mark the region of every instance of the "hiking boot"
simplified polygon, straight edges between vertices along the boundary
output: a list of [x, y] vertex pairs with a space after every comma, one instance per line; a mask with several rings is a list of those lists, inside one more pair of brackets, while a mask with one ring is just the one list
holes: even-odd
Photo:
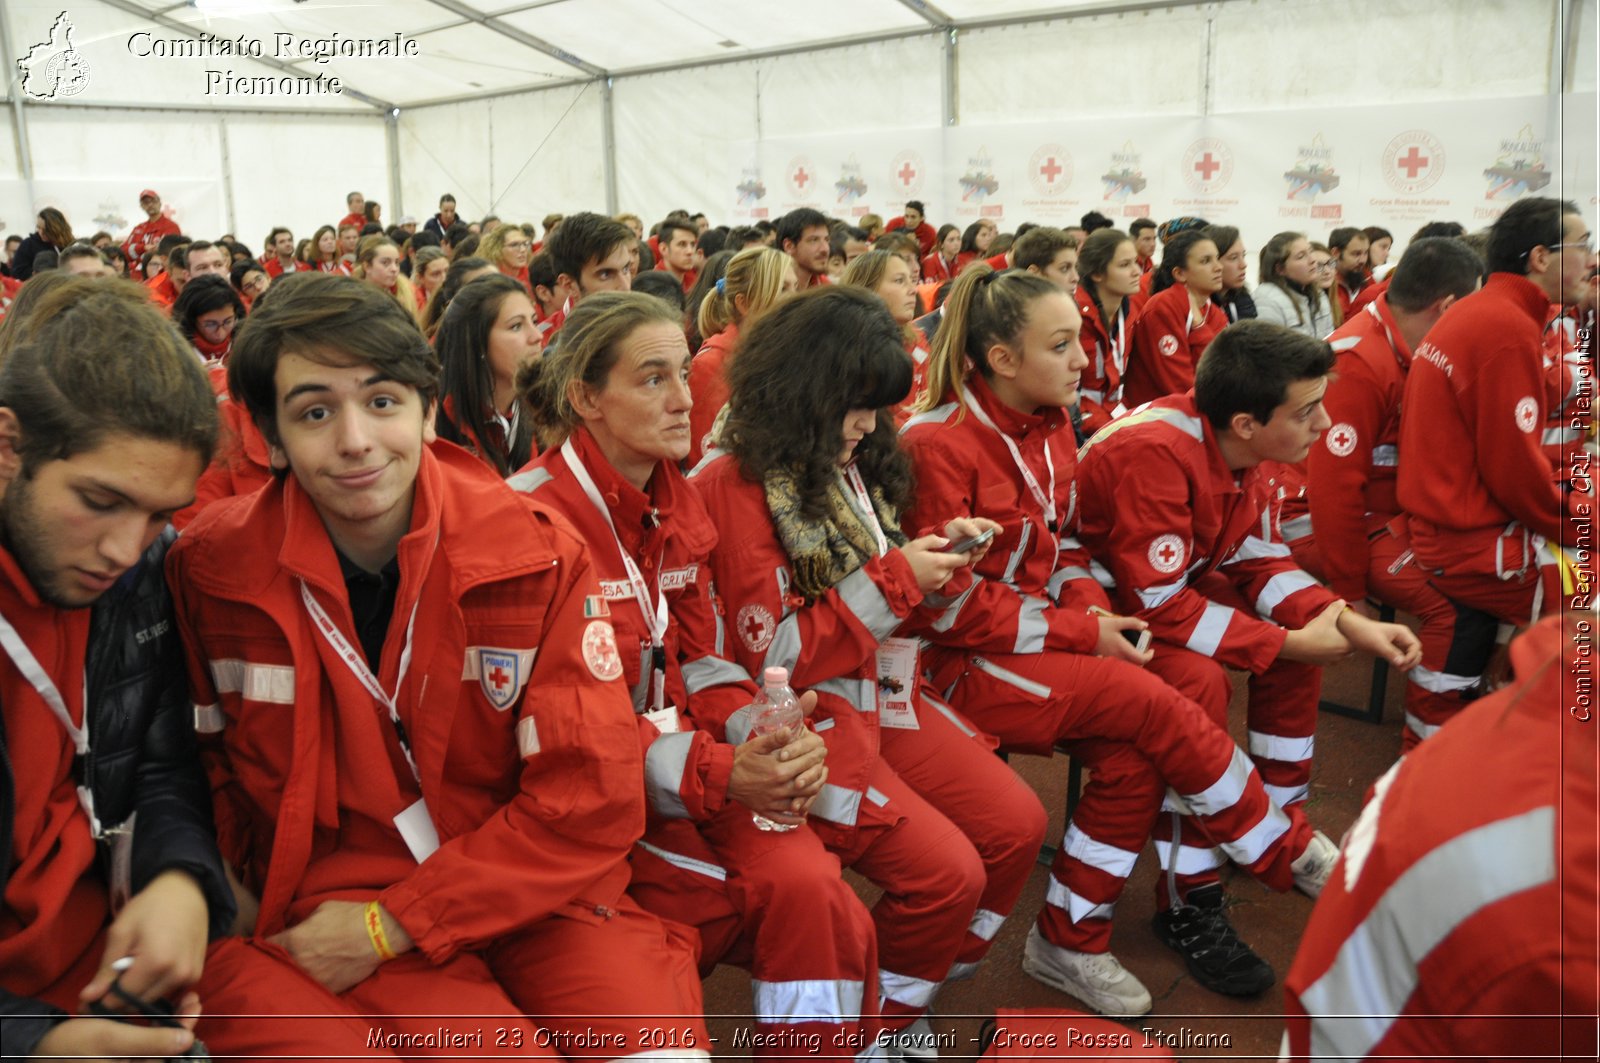
[[1316, 830], [1305, 851], [1291, 865], [1295, 887], [1310, 898], [1317, 898], [1331, 875], [1339, 854], [1339, 849], [1326, 834]]
[[1275, 976], [1271, 967], [1237, 936], [1224, 911], [1224, 896], [1219, 882], [1190, 890], [1186, 903], [1154, 914], [1153, 927], [1161, 941], [1181, 954], [1189, 971], [1200, 984], [1213, 991], [1227, 996], [1246, 997], [1258, 995], [1274, 984]]
[[1041, 982], [1077, 998], [1098, 1013], [1115, 1018], [1136, 1018], [1149, 1013], [1153, 1000], [1146, 988], [1109, 953], [1089, 953], [1070, 950], [1047, 942], [1035, 924], [1027, 936], [1022, 963], [1023, 971]]

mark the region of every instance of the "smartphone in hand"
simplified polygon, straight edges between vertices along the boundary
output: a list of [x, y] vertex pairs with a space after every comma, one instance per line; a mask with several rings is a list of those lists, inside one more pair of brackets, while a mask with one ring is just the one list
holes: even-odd
[[993, 540], [995, 534], [994, 530], [990, 528], [977, 535], [950, 544], [944, 548], [945, 552], [958, 553], [964, 553], [986, 545]]

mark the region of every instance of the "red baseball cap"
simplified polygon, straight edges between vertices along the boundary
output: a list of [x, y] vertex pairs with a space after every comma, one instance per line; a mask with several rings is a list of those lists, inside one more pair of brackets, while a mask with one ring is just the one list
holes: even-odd
[[139, 199], [154, 198], [159, 199], [161, 198], [155, 190], [145, 189], [139, 195]]

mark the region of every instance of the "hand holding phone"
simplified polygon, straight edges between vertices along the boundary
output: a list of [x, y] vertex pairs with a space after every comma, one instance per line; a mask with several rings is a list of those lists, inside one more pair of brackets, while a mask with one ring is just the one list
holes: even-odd
[[977, 535], [966, 538], [959, 541], [950, 543], [944, 550], [948, 553], [964, 553], [984, 546], [993, 540], [995, 533], [992, 527]]

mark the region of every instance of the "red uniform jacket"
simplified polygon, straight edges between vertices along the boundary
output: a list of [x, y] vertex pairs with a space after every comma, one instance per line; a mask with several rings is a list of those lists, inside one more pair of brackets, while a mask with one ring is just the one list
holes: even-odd
[[[1076, 524], [1075, 441], [1065, 409], [1055, 408], [1027, 416], [1004, 405], [978, 374], [971, 374], [967, 382], [968, 393], [1000, 431], [985, 426], [971, 410], [963, 411], [952, 393], [941, 406], [910, 419], [902, 431], [902, 441], [916, 468], [917, 489], [914, 508], [907, 513], [906, 526], [917, 534], [940, 533], [949, 520], [970, 515], [995, 520], [1003, 527], [986, 556], [971, 572], [961, 571], [927, 603], [935, 618], [917, 631], [936, 646], [924, 656], [937, 688], [947, 688], [975, 653], [1023, 654], [1055, 649], [1092, 654], [1098, 638], [1098, 621], [1084, 609], [1089, 604], [1106, 605], [1105, 595], [1090, 581], [1076, 579], [1069, 602], [1057, 603], [1073, 574], [1060, 569], [1058, 544], [1072, 535]], [[1056, 518], [1053, 528], [1013, 459], [1000, 433], [1012, 439], [1040, 488], [1049, 494], [1053, 463]]]
[[997, 271], [1002, 271], [1009, 268], [1011, 264], [1009, 252], [1002, 252], [986, 259], [987, 264]]
[[336, 231], [348, 225], [354, 225], [359, 230], [364, 228], [367, 223], [367, 220], [364, 214], [352, 212], [343, 217], [336, 225]]
[[725, 375], [725, 367], [737, 344], [738, 326], [730, 324], [723, 331], [708, 337], [691, 362], [689, 384], [692, 400], [690, 431], [690, 450], [683, 467], [693, 469], [710, 448], [709, 435], [719, 413], [728, 400], [730, 394]]
[[[713, 650], [716, 616], [707, 558], [718, 537], [700, 498], [672, 462], [659, 462], [646, 493], [635, 488], [611, 465], [586, 429], [579, 427], [571, 438], [573, 446], [609, 509], [615, 529], [653, 595], [660, 592], [668, 603], [670, 619], [665, 638], [665, 706], [676, 707], [671, 733], [664, 733], [646, 717], [652, 705], [652, 642], [649, 625], [635, 595], [610, 526], [570, 470], [561, 447], [551, 447], [507, 482], [568, 520], [589, 545], [606, 611], [616, 634], [625, 684], [630, 691], [644, 753], [646, 789], [654, 816], [707, 820], [723, 807], [733, 762], [733, 747], [692, 729], [682, 711], [688, 702], [681, 665], [688, 653], [698, 657]], [[753, 683], [746, 692], [745, 702], [755, 699]]]
[[924, 282], [934, 282], [936, 286], [955, 277], [955, 260], [946, 260], [942, 253], [936, 252], [925, 255], [921, 260], [921, 275]]
[[[8, 866], [0, 912], [0, 963], [6, 991], [31, 997], [56, 984], [91, 947], [110, 917], [106, 880], [96, 871], [97, 849], [88, 817], [77, 796], [73, 767], [75, 747], [45, 701], [5, 653], [0, 653], [0, 696], [15, 794], [5, 809], [13, 842], [2, 855]], [[51, 677], [83, 676], [90, 631], [91, 610], [59, 608], [42, 601], [8, 550], [0, 547], [0, 610]], [[84, 718], [84, 683], [59, 682], [59, 691], [71, 718], [80, 726]]]
[[263, 263], [263, 269], [271, 278], [276, 278], [287, 272], [292, 273], [296, 272], [311, 271], [314, 267], [308, 263], [297, 260], [291, 260], [292, 268], [286, 269], [278, 256], [275, 254], [268, 257]]
[[158, 214], [156, 218], [147, 220], [136, 226], [121, 246], [129, 263], [131, 275], [137, 278], [143, 276], [139, 271], [140, 258], [148, 251], [154, 250], [165, 236], [181, 234], [181, 228], [168, 216]]
[[[418, 865], [391, 822], [419, 793], [387, 714], [317, 628], [303, 595], [310, 594], [353, 648], [358, 646], [339, 563], [318, 513], [292, 475], [251, 496], [214, 504], [191, 525], [170, 553], [169, 574], [188, 651], [197, 727], [206, 737], [223, 853], [262, 899], [257, 933], [268, 934], [305, 917], [324, 899], [380, 899], [435, 964], [556, 915], [598, 922], [629, 882], [626, 856], [645, 825], [638, 740], [610, 624], [584, 615], [600, 592], [586, 550], [566, 523], [541, 512], [464, 452], [443, 446], [421, 454], [411, 528], [399, 546], [400, 583], [377, 682], [395, 695], [440, 847]], [[409, 617], [414, 624], [410, 668], [400, 675]]]
[[1471, 706], [1386, 773], [1355, 826], [1311, 916], [1286, 981], [1287, 1059], [1596, 1058], [1594, 1007], [1600, 996], [1596, 964], [1597, 855], [1596, 724], [1587, 714], [1575, 719], [1572, 678], [1589, 670], [1588, 639], [1550, 617], [1511, 644], [1516, 683]]
[[169, 314], [176, 300], [178, 293], [168, 273], [164, 271], [155, 277], [143, 283], [146, 288], [153, 302]]
[[893, 634], [923, 599], [909, 564], [897, 549], [875, 558], [811, 602], [795, 591], [791, 563], [770, 516], [763, 484], [745, 480], [734, 458], [720, 453], [698, 470], [690, 482], [699, 490], [720, 538], [711, 558], [712, 578], [726, 607], [717, 641], [723, 652], [690, 661], [685, 667], [690, 713], [696, 725], [733, 744], [742, 741], [749, 730], [747, 685], [768, 666], [788, 667], [792, 688], [819, 694], [812, 725], [827, 744], [829, 778], [810, 813], [848, 831], [858, 824], [879, 746], [876, 655], [881, 641]]
[[181, 531], [209, 504], [220, 499], [253, 493], [273, 479], [268, 444], [246, 409], [234, 402], [228, 392], [226, 365], [218, 364], [209, 368], [208, 375], [217, 400], [221, 429], [216, 456], [197, 482], [194, 503], [174, 515], [173, 523]]
[[[1078, 470], [1081, 561], [1110, 592], [1120, 611], [1147, 619], [1154, 637], [1260, 675], [1276, 660], [1289, 628], [1299, 629], [1336, 600], [1334, 595], [1296, 566], [1279, 534], [1269, 503], [1277, 491], [1275, 462], [1233, 472], [1224, 461], [1211, 425], [1196, 409], [1192, 394], [1169, 396], [1112, 423], [1082, 448]], [[1212, 572], [1227, 578], [1254, 608], [1256, 617], [1208, 599], [1190, 584]]]
[[1123, 379], [1125, 403], [1130, 409], [1167, 395], [1181, 394], [1193, 387], [1195, 370], [1206, 347], [1228, 323], [1226, 313], [1208, 300], [1203, 307], [1204, 316], [1200, 324], [1190, 327], [1191, 311], [1188, 288], [1175, 284], [1149, 298], [1130, 324], [1127, 363]]
[[1594, 364], [1591, 356], [1582, 349], [1579, 323], [1573, 312], [1554, 304], [1544, 335], [1547, 413], [1541, 436], [1541, 445], [1554, 470], [1554, 479], [1563, 494], [1565, 512], [1573, 516], [1589, 516], [1594, 510], [1583, 511], [1580, 506], [1593, 504], [1593, 470], [1584, 447], [1593, 434]]
[[1398, 471], [1398, 499], [1407, 516], [1415, 556], [1427, 568], [1493, 574], [1504, 578], [1534, 563], [1529, 533], [1560, 541], [1560, 501], [1540, 439], [1546, 416], [1542, 331], [1550, 303], [1541, 290], [1523, 276], [1493, 272], [1482, 290], [1464, 299], [1430, 331], [1419, 346], [1406, 384], [1399, 445], [1410, 458]]
[[1306, 465], [1308, 503], [1286, 504], [1283, 513], [1285, 539], [1300, 538], [1287, 523], [1308, 515], [1324, 560], [1325, 576], [1333, 592], [1351, 602], [1366, 598], [1370, 560], [1368, 532], [1399, 514], [1396, 490], [1401, 402], [1413, 355], [1394, 320], [1386, 298], [1381, 297], [1328, 337], [1338, 357], [1323, 403], [1333, 425], [1311, 449]]
[[1080, 342], [1090, 362], [1080, 377], [1080, 405], [1083, 433], [1088, 437], [1127, 409], [1123, 404], [1123, 376], [1127, 362], [1129, 323], [1129, 311], [1125, 305], [1108, 329], [1099, 304], [1081, 284], [1075, 296], [1082, 320]]
[[1342, 312], [1342, 320], [1349, 320], [1351, 316], [1360, 309], [1356, 304], [1361, 295], [1373, 284], [1369, 275], [1364, 275], [1357, 287], [1352, 290], [1346, 285], [1342, 273], [1333, 286]]
[[1368, 281], [1352, 301], [1346, 315], [1346, 321], [1353, 315], [1358, 313], [1387, 292], [1392, 272], [1379, 281], [1373, 282], [1369, 272]]
[[[920, 248], [920, 253], [925, 256], [933, 251], [937, 234], [936, 230], [929, 222], [923, 221], [916, 229], [911, 231], [917, 240]], [[894, 231], [906, 229], [906, 219], [901, 215], [888, 220], [884, 231]]]

